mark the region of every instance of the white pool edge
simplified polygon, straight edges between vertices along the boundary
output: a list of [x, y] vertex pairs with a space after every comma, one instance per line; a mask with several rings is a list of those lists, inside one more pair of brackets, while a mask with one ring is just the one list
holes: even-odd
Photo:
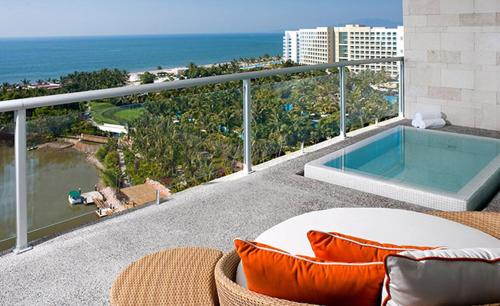
[[[498, 181], [500, 181], [500, 156], [491, 161], [487, 166], [456, 194], [436, 191], [431, 191], [372, 177], [362, 175], [352, 172], [345, 172], [323, 165], [328, 161], [334, 159], [339, 156], [345, 151], [349, 152], [374, 141], [392, 132], [401, 126], [397, 126], [377, 134], [310, 162], [305, 165], [304, 172], [305, 177], [377, 195], [434, 209], [446, 211], [460, 211], [473, 210], [478, 208], [482, 199], [497, 189]], [[430, 132], [447, 133], [443, 131], [428, 131]], [[477, 137], [470, 135], [463, 135], [469, 137]], [[476, 136], [480, 139], [485, 137]]]

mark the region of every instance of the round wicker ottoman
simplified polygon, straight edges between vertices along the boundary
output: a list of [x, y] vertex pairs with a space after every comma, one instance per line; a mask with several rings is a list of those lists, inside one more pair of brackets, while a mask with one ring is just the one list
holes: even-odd
[[218, 305], [217, 295], [214, 277], [214, 267], [223, 254], [217, 250], [202, 248], [179, 248], [161, 251], [144, 257], [126, 267], [120, 274], [112, 285], [110, 296], [111, 305]]

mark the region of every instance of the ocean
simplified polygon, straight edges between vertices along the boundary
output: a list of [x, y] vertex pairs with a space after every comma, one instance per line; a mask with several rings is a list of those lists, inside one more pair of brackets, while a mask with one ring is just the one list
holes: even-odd
[[40, 79], [57, 78], [75, 71], [92, 71], [104, 68], [118, 68], [133, 72], [155, 69], [158, 65], [164, 68], [171, 68], [185, 66], [192, 62], [200, 65], [224, 62], [243, 57], [254, 57], [266, 54], [275, 55], [282, 55], [282, 34], [278, 33], [267, 34], [216, 34], [137, 36], [68, 37], [46, 38], [0, 38], [0, 82], [18, 82], [25, 79], [35, 82]]

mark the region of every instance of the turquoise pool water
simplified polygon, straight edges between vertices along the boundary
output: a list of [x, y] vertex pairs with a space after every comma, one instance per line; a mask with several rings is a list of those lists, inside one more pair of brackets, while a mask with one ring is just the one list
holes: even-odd
[[457, 193], [472, 180], [489, 164], [500, 155], [500, 140], [491, 138], [468, 136], [457, 134], [423, 130], [419, 130], [409, 127], [400, 126], [379, 138], [351, 150], [346, 150], [339, 156], [323, 165], [345, 171], [396, 182], [402, 184], [427, 189], [453, 193]]

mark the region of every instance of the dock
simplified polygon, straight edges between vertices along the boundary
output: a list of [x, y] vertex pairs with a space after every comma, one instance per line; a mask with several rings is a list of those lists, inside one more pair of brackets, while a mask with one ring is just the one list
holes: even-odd
[[96, 213], [99, 218], [101, 218], [112, 215], [113, 214], [113, 210], [110, 208], [100, 208], [96, 210]]
[[155, 202], [157, 198], [157, 191], [152, 185], [148, 184], [141, 184], [138, 185], [120, 189], [120, 190], [128, 199], [128, 205], [133, 207], [143, 205], [149, 203]]
[[82, 202], [86, 205], [94, 204], [96, 201], [100, 201], [102, 202], [104, 201], [104, 197], [103, 196], [100, 192], [96, 191], [90, 191], [92, 192], [83, 193], [82, 192], [81, 197], [84, 198], [84, 202]]
[[97, 216], [100, 218], [101, 218], [112, 215], [113, 214], [113, 210], [104, 200], [96, 198], [94, 203], [98, 209], [96, 211]]
[[100, 144], [106, 144], [108, 141], [108, 137], [94, 135], [84, 134], [82, 133], [80, 136], [80, 141], [84, 141], [89, 142]]

